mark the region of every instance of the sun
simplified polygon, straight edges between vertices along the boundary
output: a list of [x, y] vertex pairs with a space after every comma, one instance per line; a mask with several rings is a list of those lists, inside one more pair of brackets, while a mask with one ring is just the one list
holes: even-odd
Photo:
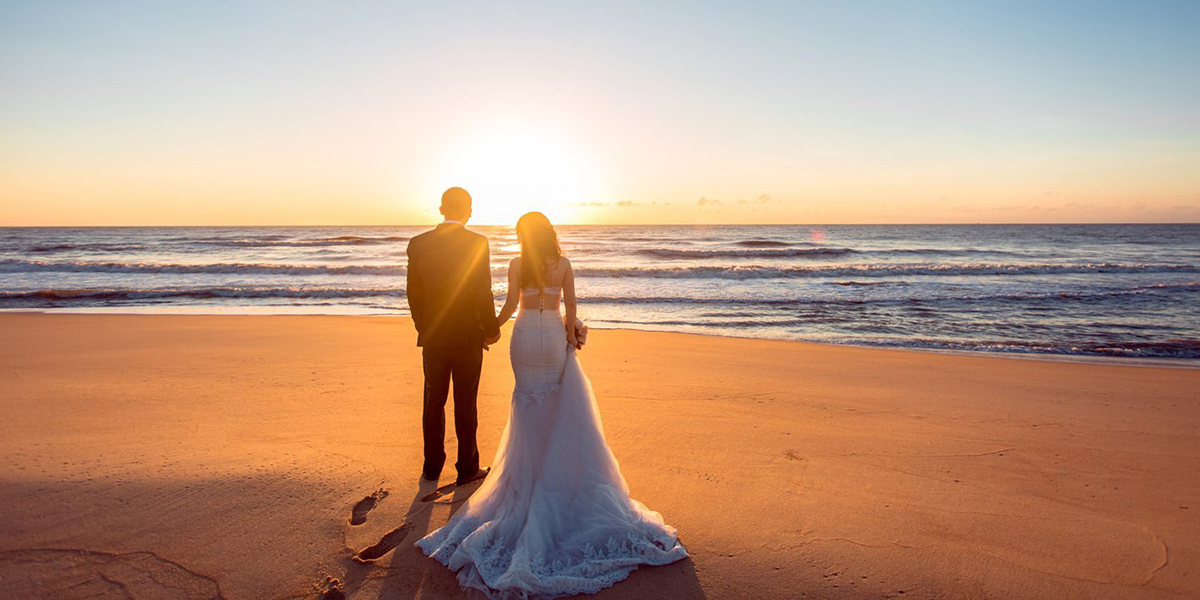
[[579, 208], [596, 202], [600, 195], [594, 163], [580, 147], [561, 132], [545, 126], [526, 124], [505, 124], [476, 129], [452, 141], [443, 152], [432, 179], [432, 187], [440, 191], [453, 185], [467, 189], [474, 199], [472, 223], [513, 225], [521, 214], [531, 211], [542, 211], [554, 223], [570, 223], [581, 212]]

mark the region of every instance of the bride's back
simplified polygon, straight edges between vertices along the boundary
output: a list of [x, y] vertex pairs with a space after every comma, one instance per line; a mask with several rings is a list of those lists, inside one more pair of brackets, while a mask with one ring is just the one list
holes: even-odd
[[[562, 317], [558, 310], [562, 292], [564, 260], [560, 259], [556, 265], [548, 265], [545, 280], [549, 285], [540, 288], [529, 284], [525, 278], [520, 278], [520, 309], [512, 333], [510, 347], [510, 357], [518, 389], [523, 391], [518, 398], [540, 398], [545, 390], [554, 387], [561, 377], [567, 356], [568, 345], [565, 338]], [[515, 260], [513, 267], [518, 269], [518, 278], [520, 266]]]
[[514, 259], [512, 267], [517, 270], [520, 281], [521, 294], [520, 305], [521, 311], [534, 310], [544, 311], [548, 309], [557, 312], [562, 295], [562, 287], [565, 276], [567, 261], [561, 257], [552, 262], [548, 261], [545, 274], [546, 285], [540, 288], [531, 284], [523, 272], [520, 258]]

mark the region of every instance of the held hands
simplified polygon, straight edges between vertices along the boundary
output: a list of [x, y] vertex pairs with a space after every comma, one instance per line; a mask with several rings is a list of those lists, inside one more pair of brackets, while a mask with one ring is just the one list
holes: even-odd
[[485, 338], [484, 343], [484, 348], [487, 349], [492, 345], [498, 342], [501, 338], [501, 335], [498, 331], [495, 336]]

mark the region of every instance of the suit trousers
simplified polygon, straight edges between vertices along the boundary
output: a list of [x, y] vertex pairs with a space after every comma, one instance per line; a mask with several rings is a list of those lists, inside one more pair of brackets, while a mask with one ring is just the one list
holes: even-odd
[[478, 471], [480, 462], [476, 436], [478, 422], [477, 413], [477, 396], [481, 371], [483, 348], [476, 346], [458, 346], [454, 347], [423, 347], [424, 394], [423, 415], [424, 458], [423, 475], [429, 479], [438, 479], [446, 459], [444, 444], [445, 430], [445, 405], [453, 382], [455, 433], [458, 445], [456, 468], [459, 480], [473, 475]]

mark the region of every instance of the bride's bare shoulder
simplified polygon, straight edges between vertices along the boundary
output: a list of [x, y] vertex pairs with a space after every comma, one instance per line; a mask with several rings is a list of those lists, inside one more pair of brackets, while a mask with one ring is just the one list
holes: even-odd
[[574, 274], [571, 262], [566, 256], [561, 256], [557, 271], [558, 271], [556, 278], [560, 287], [564, 287], [570, 279], [573, 281]]
[[553, 279], [561, 282], [566, 275], [568, 273], [572, 271], [571, 261], [566, 256], [560, 255], [552, 265], [548, 262], [548, 269], [551, 269]]

